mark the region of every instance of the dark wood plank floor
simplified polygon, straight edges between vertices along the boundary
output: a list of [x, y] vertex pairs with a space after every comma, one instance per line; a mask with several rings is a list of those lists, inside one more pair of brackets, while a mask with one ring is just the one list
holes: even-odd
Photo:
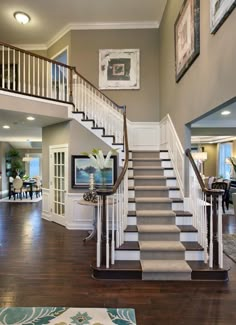
[[[0, 306], [62, 306], [85, 307], [130, 307], [136, 310], [137, 325], [184, 324], [236, 324], [236, 264], [225, 257], [225, 264], [231, 267], [229, 274], [230, 280], [226, 283], [220, 282], [153, 282], [131, 281], [100, 281], [92, 279], [90, 273], [90, 264], [95, 255], [95, 241], [93, 240], [84, 245], [82, 240], [87, 232], [68, 230], [61, 226], [41, 219], [41, 203], [24, 204], [12, 203], [0, 203]], [[235, 217], [224, 217], [224, 232], [236, 232], [236, 222]]]

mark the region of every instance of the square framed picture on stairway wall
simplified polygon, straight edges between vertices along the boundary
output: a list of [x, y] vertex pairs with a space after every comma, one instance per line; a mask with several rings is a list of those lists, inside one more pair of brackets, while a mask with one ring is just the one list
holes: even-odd
[[99, 52], [99, 89], [140, 89], [140, 49], [100, 49]]

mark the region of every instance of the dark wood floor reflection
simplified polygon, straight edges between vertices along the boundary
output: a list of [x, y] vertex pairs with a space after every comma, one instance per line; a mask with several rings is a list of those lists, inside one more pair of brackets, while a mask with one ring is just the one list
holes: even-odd
[[[41, 203], [24, 204], [12, 203], [0, 203], [0, 306], [57, 306], [92, 307], [130, 307], [135, 308], [138, 325], [183, 324], [236, 324], [236, 264], [225, 257], [225, 263], [231, 267], [229, 274], [230, 278], [228, 283], [210, 282], [152, 282], [130, 281], [100, 281], [92, 279], [90, 273], [90, 263], [95, 255], [95, 241], [93, 240], [84, 245], [82, 240], [86, 232], [68, 230], [61, 226], [41, 219]], [[224, 218], [224, 232], [230, 232], [236, 225], [235, 217]]]

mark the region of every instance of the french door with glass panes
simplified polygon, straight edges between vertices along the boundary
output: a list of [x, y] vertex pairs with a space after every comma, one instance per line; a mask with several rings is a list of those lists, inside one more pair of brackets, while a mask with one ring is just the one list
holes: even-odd
[[56, 146], [50, 146], [50, 182], [51, 204], [52, 218], [51, 220], [59, 224], [64, 225], [66, 224], [65, 217], [65, 197], [68, 187], [68, 145], [58, 145]]

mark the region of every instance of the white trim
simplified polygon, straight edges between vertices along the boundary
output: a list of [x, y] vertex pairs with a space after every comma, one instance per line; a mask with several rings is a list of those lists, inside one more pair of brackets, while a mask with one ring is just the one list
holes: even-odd
[[160, 123], [158, 122], [132, 122], [128, 120], [127, 123], [128, 131], [129, 149], [132, 150], [160, 150]]
[[121, 29], [158, 29], [159, 27], [159, 22], [157, 21], [144, 21], [142, 22], [124, 22], [108, 23], [104, 22], [98, 23], [75, 23], [69, 24], [67, 25], [63, 28], [50, 40], [45, 44], [28, 44], [14, 44], [14, 46], [22, 48], [26, 50], [46, 50], [50, 47], [60, 39], [67, 33], [73, 30], [109, 30], [116, 29], [114, 30]]

